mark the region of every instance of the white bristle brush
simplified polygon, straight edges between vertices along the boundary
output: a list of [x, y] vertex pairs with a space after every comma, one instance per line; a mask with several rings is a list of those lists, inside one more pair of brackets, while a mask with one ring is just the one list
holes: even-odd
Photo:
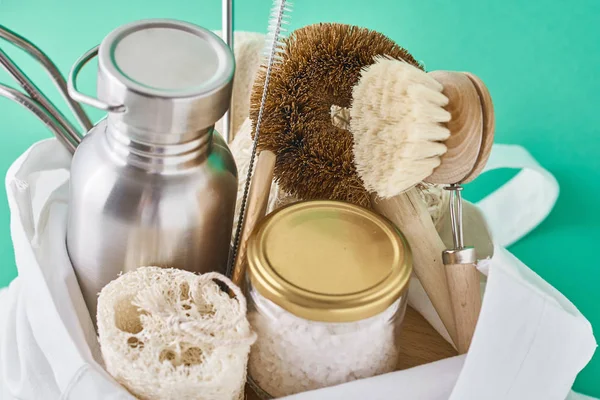
[[449, 101], [442, 93], [443, 86], [425, 74], [425, 81], [420, 79], [422, 71], [407, 63], [378, 56], [375, 62], [364, 70], [358, 83], [353, 90], [353, 101], [351, 109], [351, 129], [354, 139], [354, 154], [357, 171], [367, 189], [373, 193], [375, 210], [392, 221], [407, 236], [413, 255], [413, 268], [453, 342], [457, 343], [456, 325], [442, 259], [442, 253], [445, 247], [429, 216], [425, 205], [414, 186], [430, 175], [441, 162], [440, 158], [447, 150], [441, 142], [450, 137], [450, 131], [440, 124], [450, 120], [451, 114], [442, 109]]
[[[376, 210], [396, 224], [407, 237], [413, 252], [414, 270], [458, 349], [462, 354], [468, 348], [476, 320], [471, 317], [479, 311], [477, 271], [471, 262], [465, 269], [442, 263], [442, 254], [446, 255], [445, 247], [429, 218], [414, 186], [423, 180], [438, 183], [457, 183], [473, 169], [480, 150], [483, 117], [481, 100], [475, 87], [465, 74], [449, 72], [429, 74], [405, 62], [380, 57], [362, 73], [361, 79], [354, 89], [351, 113], [351, 129], [354, 136], [354, 154], [358, 172], [365, 186], [376, 195], [373, 203]], [[462, 288], [457, 286], [456, 272], [465, 276], [462, 271], [467, 271], [469, 276]], [[443, 176], [442, 181], [429, 178]], [[443, 78], [443, 86], [436, 77]]]
[[233, 282], [238, 286], [242, 284], [245, 272], [246, 245], [249, 237], [257, 223], [265, 214], [272, 182], [275, 159], [275, 154], [269, 151], [262, 151], [258, 158], [256, 169], [253, 173], [256, 154], [260, 133], [260, 128], [264, 107], [266, 102], [271, 73], [274, 67], [282, 61], [281, 53], [283, 53], [285, 44], [282, 39], [286, 30], [282, 27], [289, 24], [289, 15], [291, 11], [291, 2], [284, 0], [274, 0], [270, 16], [268, 32], [265, 38], [264, 66], [265, 70], [265, 79], [260, 107], [255, 126], [254, 141], [244, 191], [240, 208], [240, 212], [229, 263], [226, 275], [232, 277]]

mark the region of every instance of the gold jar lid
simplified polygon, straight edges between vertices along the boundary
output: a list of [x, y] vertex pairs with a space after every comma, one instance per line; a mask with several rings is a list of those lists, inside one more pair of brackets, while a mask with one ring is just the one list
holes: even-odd
[[340, 201], [305, 201], [281, 208], [264, 218], [250, 237], [248, 245], [248, 272], [252, 284], [260, 294], [294, 315], [309, 320], [331, 322], [345, 322], [356, 321], [370, 317], [384, 311], [400, 297], [407, 286], [412, 270], [412, 261], [409, 247], [402, 234], [386, 219], [364, 208]]

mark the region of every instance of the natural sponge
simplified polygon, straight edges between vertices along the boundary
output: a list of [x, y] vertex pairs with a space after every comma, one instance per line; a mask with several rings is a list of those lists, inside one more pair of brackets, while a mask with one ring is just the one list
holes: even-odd
[[[227, 400], [243, 398], [246, 379], [246, 369], [250, 347], [256, 338], [246, 318], [246, 301], [239, 288], [224, 276], [214, 273], [198, 275], [182, 270], [153, 267], [144, 267], [124, 274], [104, 287], [99, 296], [97, 317], [99, 338], [103, 357], [108, 371], [116, 380], [138, 398], [143, 400], [184, 399]], [[234, 299], [220, 288], [216, 281], [226, 284], [235, 295]]]

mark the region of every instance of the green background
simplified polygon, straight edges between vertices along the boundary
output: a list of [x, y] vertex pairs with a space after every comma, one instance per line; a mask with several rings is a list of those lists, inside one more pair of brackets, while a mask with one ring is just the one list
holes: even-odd
[[[428, 69], [469, 70], [480, 76], [487, 84], [494, 100], [497, 119], [496, 142], [522, 144], [559, 179], [561, 194], [555, 210], [539, 228], [511, 248], [512, 252], [573, 301], [599, 331], [600, 327], [599, 293], [600, 269], [596, 258], [600, 240], [600, 156], [600, 111], [600, 0], [561, 1], [557, 0], [502, 1], [458, 0], [453, 2], [426, 0], [297, 0], [292, 17], [292, 29], [318, 22], [340, 22], [364, 26], [386, 34], [413, 53]], [[167, 1], [131, 0], [76, 1], [72, 0], [0, 0], [0, 23], [29, 38], [49, 54], [65, 74], [78, 56], [96, 44], [115, 27], [136, 19], [161, 17], [182, 19], [213, 29], [220, 29], [220, 0], [171, 0]], [[0, 98], [0, 170], [3, 174], [14, 159], [33, 143], [50, 135], [43, 125], [18, 106]], [[265, 31], [270, 0], [238, 0], [235, 9], [236, 30]], [[0, 255], [5, 262], [0, 271], [0, 284], [6, 284], [16, 275], [9, 229], [9, 213], [3, 190], [0, 202]], [[20, 51], [2, 43], [3, 47], [57, 103], [62, 103], [42, 70]], [[579, 376], [575, 386], [576, 391], [600, 397], [600, 354]], [[506, 179], [506, 174], [500, 173], [482, 177], [468, 188], [466, 197], [475, 201]], [[83, 89], [93, 92], [95, 67], [86, 69], [83, 78]], [[0, 80], [5, 83], [12, 82], [2, 70]], [[101, 117], [101, 112], [89, 110], [95, 120]]]

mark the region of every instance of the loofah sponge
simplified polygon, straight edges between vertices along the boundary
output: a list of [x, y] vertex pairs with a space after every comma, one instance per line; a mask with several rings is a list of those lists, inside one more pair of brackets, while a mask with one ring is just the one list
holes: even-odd
[[[107, 370], [116, 380], [138, 398], [144, 400], [188, 399], [219, 400], [243, 399], [246, 379], [246, 369], [250, 347], [256, 338], [246, 318], [246, 301], [241, 292], [228, 278], [216, 273], [197, 275], [186, 271], [153, 267], [143, 267], [125, 274], [105, 286], [99, 295], [97, 320], [100, 345]], [[237, 298], [232, 298], [214, 281], [221, 281], [231, 288]]]

